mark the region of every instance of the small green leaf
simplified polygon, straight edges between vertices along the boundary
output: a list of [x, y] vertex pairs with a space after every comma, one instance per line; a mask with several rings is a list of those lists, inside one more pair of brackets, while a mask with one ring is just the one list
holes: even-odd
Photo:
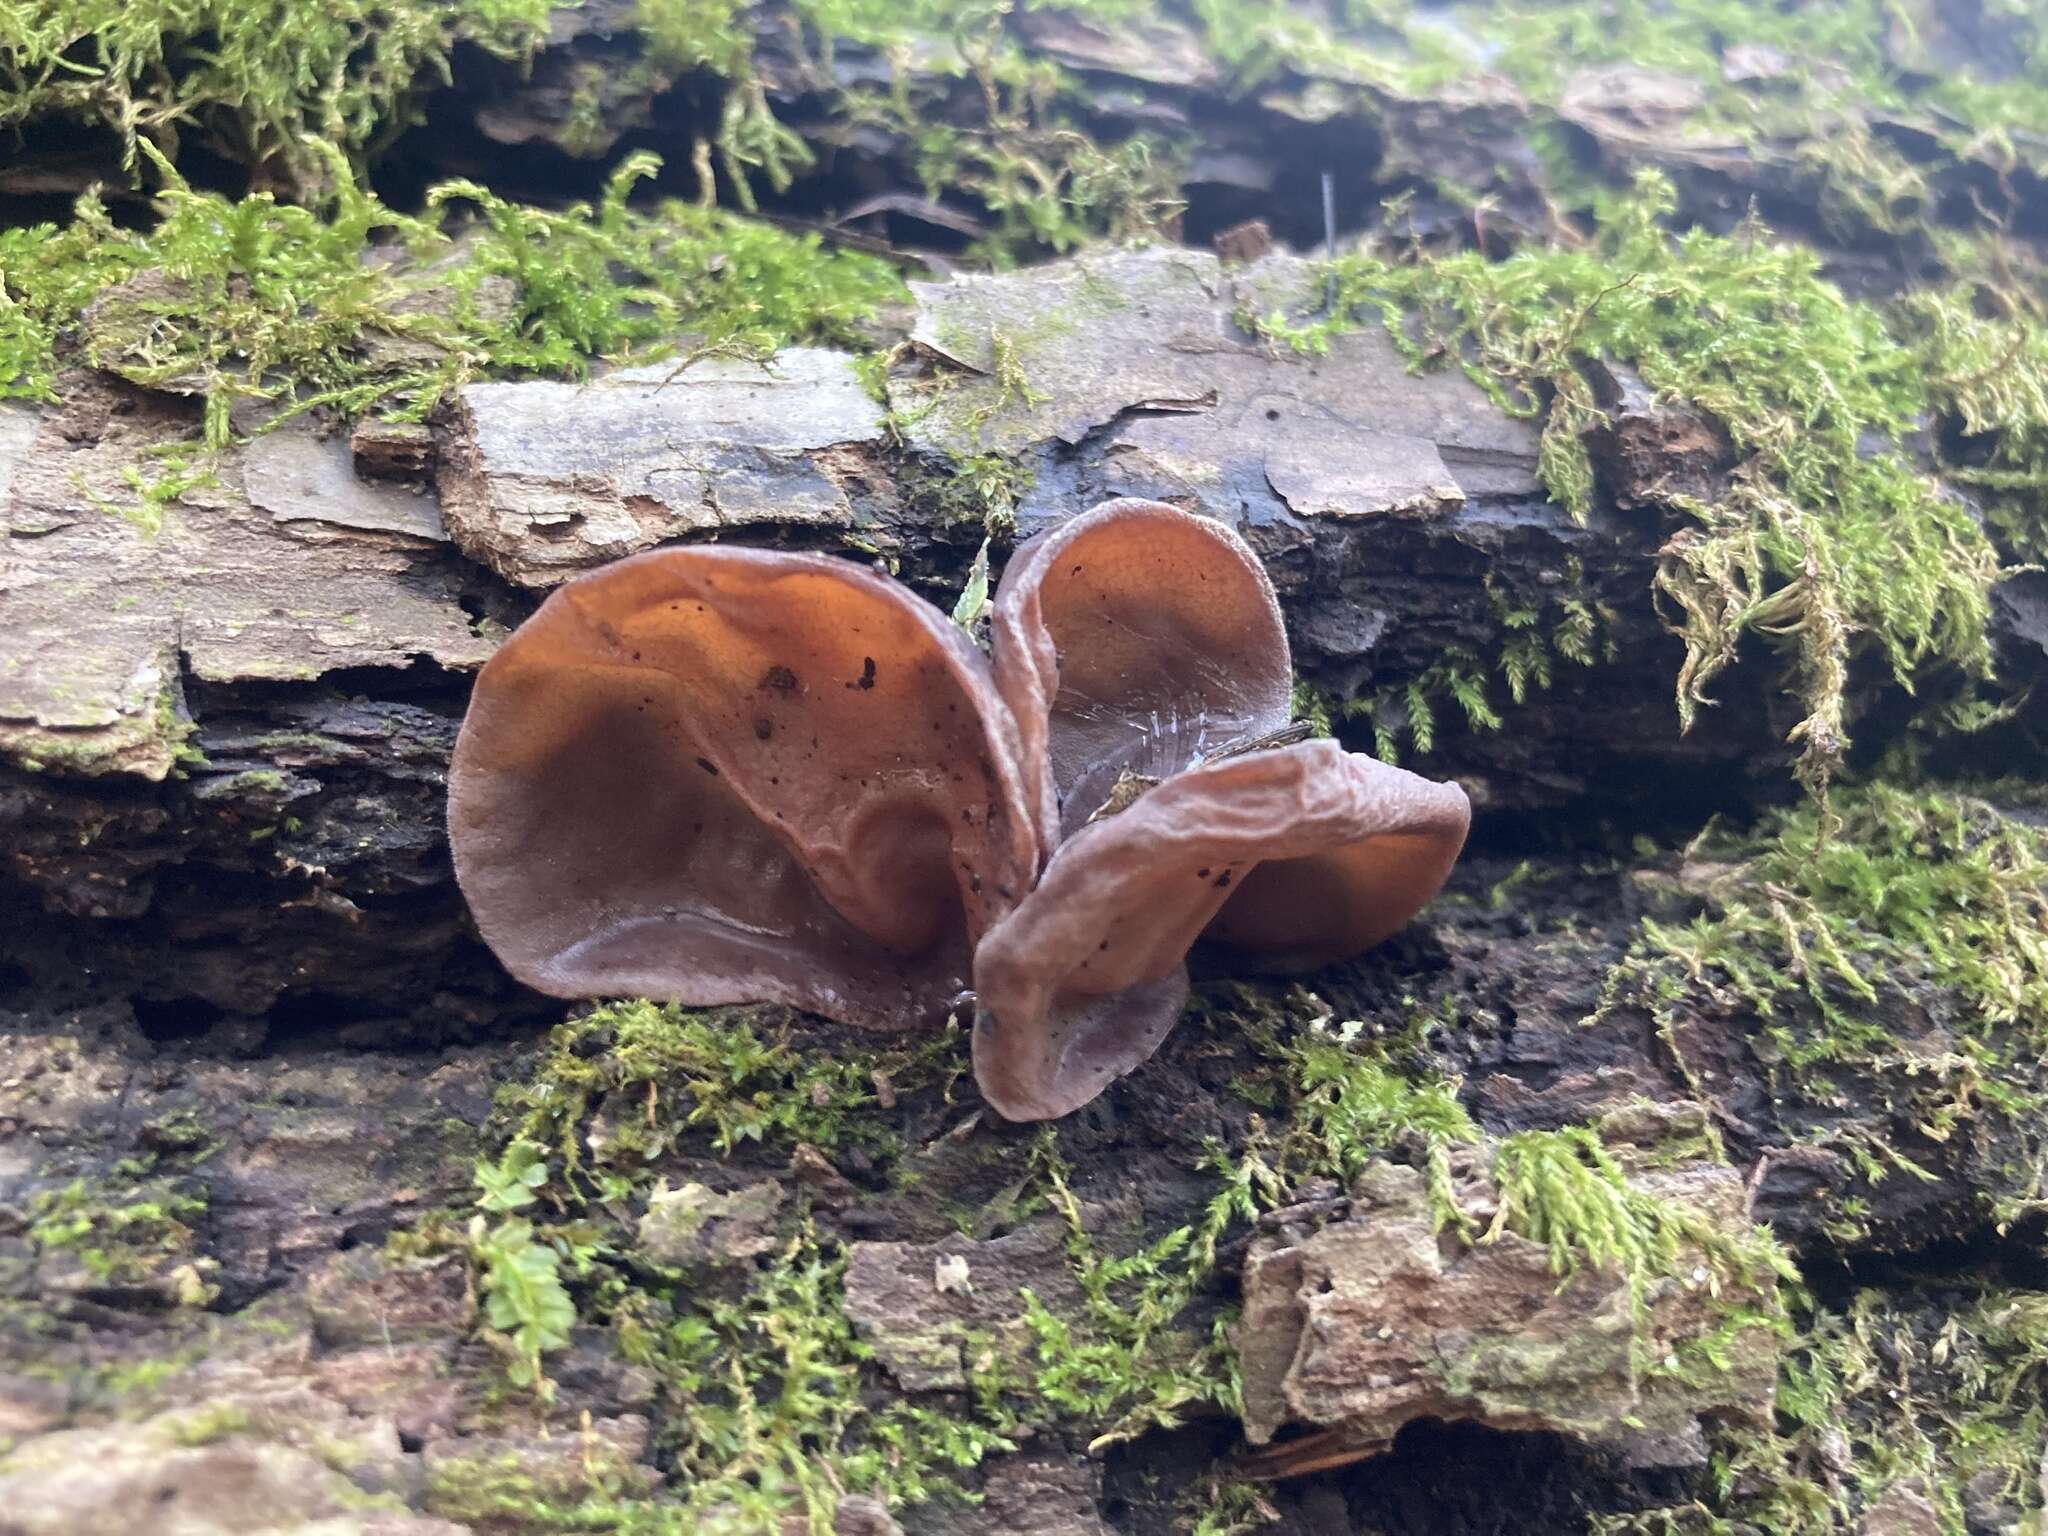
[[538, 1189], [546, 1183], [547, 1171], [544, 1152], [537, 1144], [524, 1139], [512, 1142], [498, 1163], [478, 1163], [474, 1177], [481, 1192], [476, 1203], [481, 1210], [500, 1213], [521, 1209], [533, 1203]]
[[989, 541], [984, 539], [971, 565], [966, 584], [952, 612], [953, 621], [970, 630], [980, 620], [987, 606], [990, 583], [989, 552]]

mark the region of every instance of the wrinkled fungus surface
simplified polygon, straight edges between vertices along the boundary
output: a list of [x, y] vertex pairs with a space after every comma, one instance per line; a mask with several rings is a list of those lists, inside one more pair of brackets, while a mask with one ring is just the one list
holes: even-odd
[[644, 995], [695, 1004], [778, 1001], [864, 1028], [905, 1029], [941, 1017], [970, 980], [978, 999], [973, 1062], [985, 1098], [1011, 1119], [1054, 1118], [1083, 1105], [1158, 1049], [1186, 1001], [1186, 953], [1199, 940], [1227, 946], [1244, 969], [1302, 970], [1358, 953], [1393, 933], [1438, 891], [1462, 844], [1470, 815], [1463, 791], [1289, 732], [1291, 663], [1278, 605], [1258, 559], [1229, 529], [1153, 502], [1110, 501], [1019, 548], [996, 596], [987, 658], [941, 613], [885, 577], [829, 557], [707, 546], [658, 550], [562, 586], [481, 673], [450, 772], [450, 828], [457, 873], [485, 939], [517, 978], [557, 997]]

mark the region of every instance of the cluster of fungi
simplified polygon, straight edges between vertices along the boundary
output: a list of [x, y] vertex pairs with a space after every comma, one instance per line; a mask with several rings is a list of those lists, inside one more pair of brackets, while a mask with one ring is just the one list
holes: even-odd
[[1156, 1052], [1186, 1003], [1190, 948], [1216, 946], [1239, 971], [1302, 972], [1364, 951], [1403, 926], [1442, 886], [1469, 826], [1464, 792], [1290, 729], [1293, 675], [1281, 613], [1259, 559], [1230, 529], [1154, 502], [1107, 502], [1019, 546], [992, 601], [988, 653], [950, 618], [883, 574], [828, 556], [706, 545], [653, 550], [566, 583], [506, 642], [480, 675], [450, 770], [450, 828], [457, 873], [484, 939], [518, 979], [554, 997], [648, 996], [692, 1005], [779, 1002], [861, 1028], [899, 1032], [941, 1021], [972, 990], [974, 1072], [987, 1103], [1011, 1120], [1053, 1119], [1082, 1106]]

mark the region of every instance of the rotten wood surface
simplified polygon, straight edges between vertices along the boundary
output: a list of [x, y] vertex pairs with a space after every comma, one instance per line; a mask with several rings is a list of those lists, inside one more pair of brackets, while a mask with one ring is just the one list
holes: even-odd
[[[917, 288], [918, 312], [887, 386], [898, 435], [837, 353], [619, 372], [591, 384], [474, 384], [436, 427], [431, 484], [416, 437], [387, 447], [294, 424], [241, 445], [151, 522], [123, 471], [199, 431], [192, 403], [77, 374], [57, 409], [0, 411], [0, 614], [0, 1124], [0, 1430], [27, 1444], [11, 1485], [35, 1534], [136, 1528], [166, 1487], [206, 1512], [255, 1487], [301, 1528], [434, 1536], [471, 1528], [465, 1472], [515, 1463], [556, 1497], [660, 1485], [659, 1387], [587, 1332], [555, 1364], [557, 1401], [510, 1411], [493, 1397], [468, 1283], [441, 1261], [392, 1259], [380, 1245], [468, 1191], [493, 1088], [556, 1006], [520, 992], [474, 939], [450, 874], [442, 825], [445, 765], [473, 670], [549, 586], [577, 570], [672, 539], [736, 538], [881, 561], [949, 605], [986, 525], [947, 490], [960, 460], [989, 453], [1016, 467], [1018, 536], [1111, 494], [1160, 496], [1242, 528], [1273, 572], [1305, 675], [1341, 699], [1411, 679], [1448, 648], [1493, 636], [1500, 602], [1538, 602], [1573, 581], [1609, 616], [1612, 659], [1563, 674], [1492, 733], [1451, 732], [1424, 765], [1473, 788], [1482, 826], [1448, 898], [1394, 945], [1315, 984], [1338, 1017], [1397, 1021], [1455, 998], [1469, 1026], [1432, 1047], [1489, 1134], [1681, 1111], [1715, 1127], [1744, 1176], [1701, 1172], [1705, 1200], [1816, 1242], [1849, 1201], [1869, 1202], [1862, 1253], [1910, 1252], [1962, 1237], [1969, 1210], [2021, 1187], [2012, 1130], [1978, 1119], [1936, 1142], [1883, 1074], [1826, 1103], [1785, 1092], [1734, 1007], [1659, 1023], [1637, 1009], [1598, 1010], [1600, 981], [1647, 913], [1684, 914], [1686, 871], [1553, 861], [1520, 895], [1521, 848], [1617, 814], [1764, 802], [1787, 792], [1763, 668], [1730, 679], [1727, 728], [1680, 737], [1669, 696], [1678, 653], [1646, 597], [1671, 495], [1713, 483], [1726, 447], [1704, 424], [1659, 409], [1617, 375], [1596, 515], [1576, 524], [1537, 487], [1533, 432], [1455, 372], [1416, 376], [1377, 330], [1342, 335], [1320, 359], [1271, 348], [1237, 326], [1240, 308], [1302, 300], [1307, 269], [1284, 253], [1240, 269], [1190, 251], [1154, 249]], [[1445, 1413], [1534, 1433], [1544, 1455], [1485, 1439], [1443, 1452], [1487, 1490], [1411, 1528], [1463, 1532], [1518, 1510], [1528, 1530], [1569, 1529], [1586, 1489], [1620, 1501], [1638, 1479], [1700, 1472], [1699, 1416], [1762, 1411], [1768, 1365], [1745, 1360], [1725, 1391], [1642, 1400], [1610, 1347], [1562, 1404], [1509, 1379], [1447, 1382], [1440, 1350], [1303, 1349], [1304, 1318], [1382, 1306], [1387, 1268], [1510, 1341], [1542, 1336], [1566, 1351], [1627, 1301], [1600, 1286], [1552, 1295], [1538, 1255], [1508, 1247], [1446, 1280], [1402, 1188], [1258, 1234], [1195, 1304], [1198, 1327], [1244, 1300], [1248, 1403], [1260, 1432], [1329, 1430], [1350, 1452]], [[1002, 1219], [1029, 1141], [927, 1088], [885, 1108], [911, 1164], [899, 1178], [775, 1149], [680, 1154], [639, 1238], [714, 1287], [758, 1261], [803, 1198], [847, 1257], [847, 1312], [875, 1353], [873, 1389], [946, 1410], [979, 1348], [1024, 1348], [1015, 1317], [1026, 1288], [1057, 1315], [1076, 1301], [1058, 1226]], [[1159, 1056], [1063, 1133], [1086, 1222], [1113, 1246], [1187, 1222], [1209, 1191], [1196, 1169], [1209, 1142], [1245, 1136], [1247, 1044], [1184, 1026]], [[1170, 1528], [1154, 1487], [1229, 1463], [1241, 1448], [1228, 1420], [1091, 1454], [1092, 1425], [1052, 1417], [968, 1476], [982, 1503], [894, 1512], [906, 1532], [1075, 1536]], [[190, 1244], [112, 1282], [25, 1237], [34, 1201], [142, 1158], [205, 1205]], [[1429, 1508], [1430, 1465], [1398, 1457], [1308, 1476], [1273, 1495], [1297, 1531], [1325, 1531], [1329, 1504]], [[1872, 1184], [1810, 1141], [1852, 1123], [1910, 1149], [1927, 1176]], [[271, 1427], [265, 1440], [194, 1444], [193, 1415], [223, 1406]], [[2003, 596], [2005, 644], [2040, 646], [2039, 607], [2017, 586]], [[1444, 1322], [1421, 1304], [1372, 1316], [1405, 1339]], [[398, 1512], [348, 1525], [350, 1490], [392, 1494]], [[1656, 1315], [1674, 1337], [1699, 1324], [1682, 1296]], [[1935, 1054], [1943, 1027], [1885, 1000]], [[791, 1020], [806, 1051], [842, 1043]], [[174, 1128], [203, 1126], [204, 1157]]]

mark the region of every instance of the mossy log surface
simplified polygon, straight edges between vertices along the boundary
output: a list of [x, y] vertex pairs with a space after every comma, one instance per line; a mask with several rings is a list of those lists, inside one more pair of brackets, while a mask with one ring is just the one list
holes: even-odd
[[[58, 6], [0, 76], [1, 261], [0, 572], [0, 1532], [1041, 1536], [2034, 1531], [2048, 1499], [2048, 1066], [2048, 517], [2045, 28], [2013, 6], [1680, 4], [1421, 16], [1402, 4], [740, 5], [710, 0], [402, 4], [283, 38], [333, 85], [311, 96], [235, 30], [152, 37]], [[1467, 786], [1475, 833], [1444, 897], [1379, 951], [1290, 987], [1198, 969], [1195, 1003], [1156, 1058], [1054, 1128], [1008, 1126], [979, 1104], [961, 1030], [877, 1040], [776, 1008], [568, 1007], [522, 990], [479, 942], [454, 884], [444, 832], [446, 766], [474, 672], [555, 583], [629, 552], [714, 537], [875, 563], [948, 610], [1030, 534], [1118, 494], [1164, 499], [1240, 529], [1281, 593], [1307, 716], [1353, 744]], [[1325, 171], [1343, 257], [1323, 260]]]

